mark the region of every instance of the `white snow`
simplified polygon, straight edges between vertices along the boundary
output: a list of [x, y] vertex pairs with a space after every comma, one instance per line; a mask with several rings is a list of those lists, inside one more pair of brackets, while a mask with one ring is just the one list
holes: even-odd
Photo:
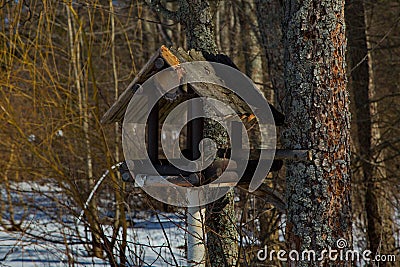
[[[47, 195], [57, 196], [60, 200], [62, 190], [53, 184], [43, 184], [25, 182], [11, 185], [13, 202], [29, 201], [28, 205], [14, 205], [14, 217], [17, 221], [23, 219], [22, 227], [23, 231], [7, 231], [0, 225], [0, 266], [72, 266], [71, 261], [72, 258], [75, 266], [109, 266], [107, 260], [91, 257], [83, 244], [78, 244], [80, 241], [90, 239], [90, 234], [86, 230], [83, 222], [76, 225], [76, 219], [70, 214], [58, 215], [61, 211], [58, 203], [53, 203]], [[159, 213], [158, 217], [147, 212], [137, 212], [142, 218], [132, 217], [133, 227], [128, 228], [128, 248], [126, 253], [128, 258], [129, 266], [176, 266], [173, 256], [179, 266], [186, 266], [184, 249], [185, 241], [184, 219], [174, 214]], [[3, 207], [7, 207], [7, 196], [4, 188], [0, 188], [1, 201], [5, 203]], [[8, 208], [7, 210], [0, 210], [3, 224], [10, 215]], [[112, 230], [111, 226], [104, 226], [105, 233], [111, 236]], [[170, 244], [172, 255], [169, 249], [167, 239]], [[46, 210], [40, 210], [41, 206]]]

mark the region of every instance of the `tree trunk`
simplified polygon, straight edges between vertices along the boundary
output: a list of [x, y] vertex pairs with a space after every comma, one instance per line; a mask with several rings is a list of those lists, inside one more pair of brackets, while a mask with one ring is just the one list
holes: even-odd
[[240, 33], [247, 33], [242, 35], [241, 40], [241, 49], [239, 52], [243, 57], [245, 69], [245, 74], [253, 80], [256, 84], [263, 82], [263, 77], [262, 58], [260, 55], [260, 48], [257, 42], [257, 36], [256, 36], [254, 24], [256, 24], [255, 19], [253, 19], [254, 7], [253, 3], [247, 0], [241, 0], [240, 5], [241, 8], [238, 14], [240, 25]]
[[329, 260], [326, 256], [320, 261], [321, 252], [329, 246], [335, 248], [337, 239], [344, 238], [350, 246], [351, 240], [350, 159], [349, 107], [346, 86], [345, 58], [346, 42], [344, 23], [344, 0], [323, 1], [319, 0], [305, 1], [285, 0], [284, 5], [284, 24], [283, 22], [285, 77], [285, 97], [282, 105], [287, 119], [282, 135], [282, 143], [286, 149], [308, 149], [313, 151], [312, 160], [307, 162], [287, 162], [287, 201], [288, 207], [286, 231], [289, 250], [303, 251], [307, 249], [316, 251], [317, 261], [297, 260], [289, 260], [289, 266], [342, 266], [346, 264], [342, 262]]
[[[262, 50], [262, 54], [265, 58], [266, 71], [264, 75], [265, 86], [263, 92], [270, 103], [274, 103], [280, 105], [284, 91], [283, 64], [282, 22], [283, 14], [283, 9], [279, 0], [254, 0], [255, 4], [255, 9], [259, 33], [259, 40]], [[267, 245], [269, 249], [279, 250], [282, 249], [279, 239], [279, 226], [281, 218], [281, 214], [277, 210], [268, 208], [265, 203], [261, 206], [264, 210], [260, 215], [260, 241], [263, 246]], [[273, 174], [272, 182], [268, 185], [274, 188], [273, 183], [278, 184], [284, 180], [277, 174]], [[280, 263], [278, 259], [275, 259], [270, 263], [279, 266]], [[272, 85], [272, 87], [267, 87], [267, 85]], [[277, 128], [277, 133], [280, 131]]]
[[[121, 239], [119, 249], [119, 256], [120, 260], [119, 264], [121, 267], [125, 267], [127, 264], [126, 250], [127, 248], [127, 223], [125, 209], [125, 198], [124, 194], [126, 185], [122, 180], [118, 173], [115, 175], [111, 175], [111, 179], [114, 187], [115, 200], [116, 204], [115, 209], [115, 219], [113, 233], [113, 243], [121, 229]], [[112, 0], [109, 0], [111, 32], [111, 50], [112, 64], [114, 83], [114, 100], [117, 101], [119, 96], [118, 83], [118, 78], [117, 59], [115, 51], [115, 23], [114, 4]], [[120, 141], [120, 134], [118, 122], [116, 122], [114, 126], [115, 128], [115, 161], [118, 162], [120, 161], [119, 145]]]
[[[92, 146], [90, 136], [89, 113], [89, 95], [88, 88], [84, 86], [83, 77], [79, 74], [83, 71], [81, 68], [82, 64], [81, 60], [83, 43], [81, 32], [79, 34], [75, 27], [76, 21], [72, 19], [74, 17], [72, 13], [75, 12], [71, 4], [66, 6], [68, 22], [68, 30], [70, 41], [71, 62], [75, 80], [75, 85], [78, 96], [78, 108], [84, 137], [86, 153], [86, 168], [88, 180], [88, 184], [90, 189], [95, 186], [93, 171]], [[92, 252], [94, 257], [103, 258], [103, 250], [101, 244], [101, 239], [100, 235], [101, 231], [99, 224], [97, 206], [97, 199], [95, 196], [90, 202], [86, 213], [92, 235]]]
[[[236, 228], [236, 220], [234, 208], [234, 192], [230, 191], [222, 198], [207, 206], [206, 225], [208, 229], [207, 238], [207, 253], [208, 261], [210, 266], [235, 266], [238, 256], [238, 232]], [[212, 54], [214, 54], [218, 51], [215, 43], [211, 17], [208, 1], [201, 1], [187, 0], [188, 8], [184, 21], [189, 23], [186, 24], [186, 33], [188, 49], [193, 49]], [[219, 134], [224, 129], [214, 122], [205, 120], [204, 138], [211, 138], [219, 141], [219, 145], [226, 145], [228, 142], [226, 135]], [[215, 131], [216, 128], [221, 131]]]
[[268, 74], [272, 84], [272, 88], [279, 106], [283, 99], [284, 91], [283, 66], [283, 55], [282, 32], [282, 25], [283, 11], [281, 3], [277, 0], [255, 0], [255, 8], [260, 35], [260, 39], [259, 41], [263, 49], [263, 52], [267, 60]]
[[[374, 253], [387, 254], [393, 253], [395, 249], [395, 242], [392, 229], [393, 223], [392, 219], [393, 211], [385, 195], [384, 184], [386, 177], [386, 169], [384, 164], [382, 151], [377, 150], [381, 137], [378, 122], [377, 103], [370, 101], [375, 98], [375, 92], [372, 65], [372, 59], [368, 48], [366, 20], [364, 2], [363, 0], [355, 0], [346, 5], [346, 21], [349, 28], [348, 34], [351, 75], [351, 84], [354, 94], [354, 98], [356, 118], [358, 145], [361, 161], [361, 166], [365, 188], [365, 208], [367, 223], [368, 249]], [[379, 266], [386, 266], [384, 261]]]
[[[208, 230], [207, 237], [207, 261], [210, 266], [235, 266], [238, 258], [238, 232], [236, 226], [236, 218], [234, 210], [234, 194], [232, 190], [223, 197], [207, 207], [206, 224]], [[185, 26], [186, 38], [188, 49], [192, 49], [211, 54], [217, 54], [217, 49], [212, 24], [212, 17], [210, 11], [210, 6], [208, 0], [185, 0], [180, 2], [179, 10], [175, 12], [167, 9], [163, 6], [160, 1], [152, 1], [152, 7], [166, 17], [179, 22]], [[217, 123], [210, 120], [205, 120], [204, 137], [214, 139], [219, 147], [228, 145], [228, 139], [221, 126]], [[207, 110], [205, 112], [207, 116]]]
[[217, 47], [215, 41], [215, 37], [213, 32], [212, 23], [212, 19], [210, 11], [209, 4], [207, 0], [186, 0], [184, 5], [180, 7], [180, 22], [185, 25], [186, 29], [185, 34], [186, 32], [187, 43], [188, 49], [194, 49], [198, 51], [210, 53], [215, 54], [217, 51]]

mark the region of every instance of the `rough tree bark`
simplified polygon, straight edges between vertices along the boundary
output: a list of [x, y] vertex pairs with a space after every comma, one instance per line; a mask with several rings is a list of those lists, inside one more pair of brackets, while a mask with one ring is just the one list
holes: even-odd
[[351, 245], [351, 222], [349, 125], [349, 115], [348, 94], [346, 88], [345, 54], [346, 44], [344, 17], [344, 0], [310, 0], [306, 1], [284, 0], [284, 20], [283, 27], [285, 78], [285, 97], [282, 104], [287, 121], [282, 133], [282, 143], [286, 149], [309, 149], [313, 151], [313, 159], [309, 162], [287, 162], [287, 202], [288, 206], [287, 223], [287, 243], [289, 249], [301, 251], [311, 248], [317, 252], [317, 261], [289, 261], [289, 266], [345, 266], [346, 263], [329, 261], [325, 256], [320, 262], [321, 251], [329, 247], [336, 248], [336, 240], [343, 238]]
[[[233, 191], [229, 191], [224, 197], [207, 206], [206, 224], [208, 232], [207, 235], [207, 263], [211, 266], [235, 266], [238, 258], [238, 232], [236, 228], [236, 218], [234, 208], [234, 195]], [[153, 0], [149, 3], [155, 10], [164, 16], [175, 21], [180, 22], [185, 28], [186, 37], [188, 49], [192, 49], [211, 54], [217, 54], [217, 49], [212, 24], [212, 17], [210, 11], [210, 6], [208, 0], [179, 0], [179, 9], [176, 11], [171, 11], [167, 9], [158, 1]], [[204, 131], [204, 137], [214, 139], [218, 145], [226, 145], [228, 141], [226, 134], [221, 134], [220, 129], [217, 124], [207, 120]]]
[[[349, 59], [351, 71], [351, 85], [354, 95], [358, 143], [363, 179], [365, 186], [365, 208], [367, 224], [368, 247], [373, 253], [388, 254], [393, 253], [395, 249], [395, 240], [393, 234], [393, 211], [385, 193], [384, 184], [386, 177], [386, 169], [383, 160], [383, 153], [377, 149], [378, 145], [381, 140], [381, 136], [378, 121], [377, 103], [370, 101], [375, 98], [375, 92], [372, 65], [372, 59], [368, 47], [366, 18], [365, 13], [365, 4], [363, 0], [354, 0], [346, 3], [346, 21], [349, 28], [348, 34], [349, 46]], [[379, 266], [386, 266], [386, 262], [382, 262]]]

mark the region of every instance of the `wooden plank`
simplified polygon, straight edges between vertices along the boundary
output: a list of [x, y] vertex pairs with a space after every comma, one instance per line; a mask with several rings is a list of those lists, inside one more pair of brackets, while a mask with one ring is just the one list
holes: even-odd
[[[274, 160], [283, 160], [304, 161], [308, 161], [312, 160], [312, 150], [297, 150], [279, 149], [275, 149], [275, 153]], [[274, 151], [271, 149], [252, 149], [250, 155], [250, 159], [254, 159], [267, 160], [271, 159], [270, 157]], [[222, 158], [229, 158], [231, 155], [231, 148], [225, 149], [218, 149], [217, 153], [217, 157]], [[248, 152], [248, 151], [244, 150], [242, 151], [238, 150], [236, 156], [245, 158]], [[261, 151], [266, 152], [266, 157], [260, 157]]]
[[[252, 111], [248, 105], [239, 97], [233, 92], [227, 88], [210, 83], [195, 83], [190, 85], [193, 89], [199, 96], [208, 97], [221, 100], [230, 105], [232, 109], [236, 111], [239, 115], [244, 114], [252, 114]], [[175, 54], [178, 59], [182, 62], [205, 61], [206, 60], [199, 51], [192, 50], [188, 53], [181, 48], [175, 49], [171, 48], [171, 52]], [[196, 69], [196, 73], [190, 73], [197, 78], [207, 77], [207, 80], [211, 82], [220, 83], [225, 84], [218, 76], [213, 68], [210, 63], [209, 68], [202, 68]]]
[[153, 55], [145, 65], [139, 72], [134, 79], [125, 90], [119, 97], [118, 99], [103, 116], [100, 123], [105, 124], [112, 123], [118, 121], [122, 121], [127, 107], [130, 101], [137, 89], [137, 85], [143, 83], [151, 76], [160, 70], [160, 62], [158, 59], [162, 58], [166, 62], [165, 66], [174, 66], [180, 63], [179, 59], [165, 46], [161, 46]]
[[[199, 94], [217, 99], [221, 99], [232, 107], [239, 115], [246, 114], [251, 114], [253, 113], [249, 106], [236, 94], [232, 91], [224, 87], [211, 84], [207, 83], [198, 83], [191, 86], [197, 86], [194, 89], [197, 93], [196, 88]], [[221, 82], [225, 84], [212, 68], [208, 68], [206, 69], [200, 69], [198, 74], [200, 77], [204, 77], [215, 82]], [[206, 60], [199, 51], [191, 50], [189, 54], [193, 61], [206, 61]]]
[[[190, 85], [193, 90], [200, 96], [208, 97], [206, 96], [212, 97], [216, 99], [226, 99], [226, 95], [221, 87], [208, 83], [196, 83]], [[196, 55], [194, 60], [188, 53], [186, 53], [183, 49], [179, 48], [176, 50], [172, 47], [171, 50], [181, 62], [205, 61], [204, 57], [202, 57], [199, 53], [197, 54], [192, 49], [191, 54]], [[210, 72], [206, 72], [206, 70], [198, 70], [198, 72], [189, 74], [199, 78], [201, 77], [207, 77], [207, 79], [211, 81], [220, 82], [220, 79], [218, 78], [210, 65], [208, 69], [206, 69]]]
[[[151, 175], [139, 174], [136, 180], [133, 181], [137, 187], [149, 186], [156, 187], [169, 187], [168, 182], [176, 186], [187, 187], [196, 187], [200, 185], [191, 182], [190, 177], [174, 176], [157, 176]], [[208, 184], [208, 188], [216, 188], [233, 187], [238, 184], [234, 182], [223, 182], [221, 183], [212, 183]]]
[[169, 66], [173, 66], [177, 65], [181, 63], [179, 59], [172, 53], [172, 51], [165, 46], [164, 45], [160, 48], [161, 54], [161, 56], [166, 62]]
[[[213, 84], [207, 83], [197, 83], [190, 85], [195, 92], [201, 96], [213, 98], [221, 100], [222, 98], [225, 103], [229, 104], [242, 119], [244, 121], [249, 122], [255, 118], [253, 112], [246, 102], [241, 99], [238, 95], [229, 89], [222, 86], [218, 86]], [[171, 51], [181, 62], [208, 61], [203, 57], [202, 53], [194, 50], [187, 52], [181, 48], [175, 49], [171, 47]], [[211, 63], [210, 66], [202, 69], [196, 69], [196, 73], [190, 75], [195, 75], [198, 77], [207, 77], [207, 80], [226, 85], [221, 79], [216, 72], [211, 66]], [[284, 115], [279, 112], [270, 104], [271, 111], [274, 116], [276, 125], [281, 125], [284, 120]]]
[[173, 184], [177, 186], [188, 187], [193, 187], [194, 185], [190, 182], [188, 178], [180, 176], [161, 176], [153, 175], [141, 174], [136, 175], [136, 176], [134, 181], [137, 186], [141, 187], [145, 186], [160, 187], [167, 187], [169, 186], [168, 182]]

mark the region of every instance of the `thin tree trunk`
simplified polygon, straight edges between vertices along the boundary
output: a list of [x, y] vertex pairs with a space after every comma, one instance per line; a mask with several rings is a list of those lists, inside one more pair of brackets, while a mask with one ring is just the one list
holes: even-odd
[[331, 261], [326, 257], [319, 261], [320, 253], [329, 246], [334, 248], [338, 239], [344, 238], [350, 246], [352, 241], [351, 236], [350, 161], [350, 131], [348, 95], [346, 88], [345, 56], [346, 42], [344, 23], [344, 0], [317, 0], [307, 1], [285, 0], [284, 5], [284, 27], [285, 97], [282, 105], [287, 119], [282, 135], [283, 146], [288, 149], [309, 149], [314, 153], [310, 162], [287, 162], [287, 186], [286, 193], [288, 208], [286, 229], [288, 249], [300, 251], [315, 249], [317, 256], [317, 261], [298, 260], [289, 260], [289, 266], [347, 266], [345, 262]]
[[[358, 143], [360, 154], [363, 179], [366, 188], [365, 195], [365, 208], [367, 224], [368, 247], [373, 253], [388, 254], [392, 253], [395, 249], [395, 242], [392, 228], [393, 224], [393, 212], [385, 192], [386, 169], [383, 159], [383, 152], [377, 150], [381, 137], [378, 122], [377, 102], [371, 102], [375, 97], [375, 92], [372, 65], [372, 58], [369, 50], [367, 36], [367, 25], [365, 13], [365, 5], [363, 0], [354, 0], [347, 4], [346, 9], [347, 24], [349, 27], [349, 44], [350, 68], [354, 68], [351, 73], [351, 83], [354, 94], [354, 100], [356, 112], [356, 119]], [[386, 266], [386, 262], [382, 262], [379, 266]]]
[[274, 92], [277, 104], [280, 105], [284, 95], [283, 62], [282, 26], [283, 10], [281, 3], [277, 0], [255, 0], [255, 7], [260, 37], [259, 41], [263, 49], [263, 52], [267, 60], [268, 71], [269, 79], [271, 80], [273, 92]]
[[[258, 86], [262, 91], [267, 100], [271, 103], [276, 102], [274, 98], [274, 92], [278, 90], [277, 86], [278, 80], [280, 85], [279, 90], [283, 91], [283, 51], [281, 25], [282, 12], [278, 1], [271, 0], [267, 1], [255, 0], [253, 7], [256, 13], [256, 21], [251, 23], [258, 24], [258, 35], [254, 33], [254, 29], [250, 27], [242, 32], [248, 33], [250, 30], [253, 34], [248, 34], [243, 38], [252, 40], [252, 44], [249, 50], [249, 56], [245, 57], [251, 59], [251, 63], [250, 67], [253, 81], [263, 83], [263, 86]], [[259, 218], [259, 239], [262, 247], [266, 244], [269, 249], [278, 251], [282, 248], [278, 247], [279, 241], [279, 228], [280, 214], [270, 205], [262, 201], [256, 200], [257, 208], [260, 213]], [[242, 8], [246, 15], [241, 20], [241, 25], [246, 23], [245, 18], [250, 16], [249, 8], [252, 5], [247, 0], [242, 0]], [[279, 265], [279, 261], [277, 259], [268, 263]], [[254, 47], [257, 40], [260, 46]], [[248, 62], [246, 65], [246, 73], [248, 76], [247, 70]], [[268, 84], [272, 84], [274, 88], [269, 87]], [[263, 65], [262, 58], [266, 58]], [[268, 186], [273, 186], [270, 181]]]
[[228, 51], [231, 42], [229, 37], [230, 31], [229, 33], [230, 27], [230, 23], [231, 17], [228, 15], [231, 14], [230, 9], [230, 5], [229, 1], [222, 1], [220, 4], [220, 11], [219, 15], [220, 21], [219, 20], [220, 27], [219, 25], [219, 29], [220, 30], [215, 33], [219, 35], [220, 42], [220, 46], [217, 48], [220, 48], [220, 51], [224, 51], [224, 52]]
[[242, 35], [241, 42], [241, 51], [244, 57], [245, 69], [245, 74], [250, 77], [257, 83], [262, 83], [263, 70], [262, 69], [262, 61], [260, 55], [259, 56], [260, 50], [257, 44], [257, 38], [253, 26], [255, 22], [253, 18], [253, 7], [252, 3], [246, 0], [241, 0], [240, 10], [239, 10], [238, 14], [240, 25], [240, 33], [247, 33], [244, 35]]
[[[68, 21], [68, 28], [70, 40], [70, 48], [71, 58], [75, 79], [75, 84], [78, 96], [78, 106], [80, 118], [82, 122], [82, 128], [83, 130], [86, 149], [86, 164], [89, 188], [93, 188], [95, 184], [93, 173], [92, 156], [91, 145], [89, 133], [89, 121], [88, 98], [88, 90], [84, 91], [82, 87], [81, 66], [81, 50], [82, 36], [76, 36], [76, 30], [75, 32], [71, 11], [74, 8], [70, 5], [66, 6]], [[91, 201], [88, 208], [88, 220], [91, 228], [92, 236], [92, 252], [94, 256], [101, 258], [103, 257], [103, 251], [101, 246], [100, 229], [98, 223], [98, 219], [96, 199], [95, 196]]]
[[239, 20], [238, 15], [239, 12], [238, 7], [235, 2], [231, 1], [225, 1], [230, 4], [228, 4], [228, 10], [227, 8], [228, 13], [226, 14], [227, 18], [227, 22], [228, 34], [226, 38], [229, 40], [227, 49], [224, 53], [229, 53], [229, 56], [236, 57], [240, 55], [241, 53], [237, 50], [240, 49], [240, 41], [238, 46], [237, 41], [235, 41], [244, 37], [240, 34], [240, 24]]
[[215, 2], [215, 8], [214, 6], [215, 12], [214, 20], [215, 30], [214, 29], [215, 36], [215, 40], [217, 48], [217, 50], [221, 50], [221, 15], [223, 4], [222, 6], [221, 2]]
[[[236, 228], [236, 218], [234, 210], [234, 193], [231, 191], [223, 197], [207, 207], [206, 224], [209, 231], [207, 235], [207, 248], [208, 264], [211, 266], [235, 266], [238, 259], [238, 232]], [[212, 19], [210, 11], [210, 6], [208, 0], [182, 0], [180, 4], [179, 10], [175, 12], [167, 9], [161, 4], [161, 1], [153, 1], [151, 4], [154, 9], [159, 12], [167, 18], [179, 22], [185, 26], [186, 40], [188, 49], [193, 49], [211, 54], [217, 54], [217, 49], [212, 24]], [[219, 124], [205, 119], [204, 137], [214, 139], [218, 146], [226, 146], [228, 142], [227, 136], [224, 134], [223, 129]], [[207, 110], [205, 110], [206, 115], [207, 117]]]
[[[16, 231], [21, 230], [21, 223], [17, 223], [15, 220], [14, 204], [13, 202], [11, 190], [11, 185], [8, 177], [10, 169], [12, 169], [12, 165], [15, 164], [15, 160], [16, 155], [15, 150], [15, 144], [12, 144], [10, 150], [10, 158], [5, 168], [3, 176], [4, 187], [6, 192], [6, 201], [1, 201], [0, 207], [0, 211], [3, 212], [8, 212], [9, 214], [9, 224], [3, 222], [1, 217], [0, 220], [0, 225], [5, 229], [9, 231]], [[5, 208], [6, 206], [4, 202], [8, 205], [6, 210]]]
[[[236, 220], [234, 208], [234, 192], [230, 191], [221, 199], [207, 206], [206, 225], [209, 230], [207, 236], [207, 250], [209, 263], [213, 266], [235, 266], [238, 256], [238, 248], [237, 241], [238, 233], [236, 227]], [[188, 17], [183, 21], [188, 21], [187, 29], [186, 33], [188, 49], [192, 49], [213, 54], [217, 53], [217, 48], [215, 43], [210, 11], [208, 1], [198, 1], [188, 0], [188, 13], [184, 12]], [[215, 123], [206, 120], [206, 125], [204, 131], [204, 137], [219, 140], [220, 145], [227, 145], [227, 138], [217, 131], [215, 131], [216, 128], [221, 130]]]
[[[122, 228], [122, 236], [121, 244], [119, 248], [120, 258], [120, 266], [122, 267], [126, 266], [126, 259], [127, 237], [127, 224], [125, 211], [124, 194], [125, 185], [117, 174], [112, 176], [114, 188], [116, 205], [116, 209], [113, 238], [117, 238], [120, 228]], [[109, 1], [110, 13], [111, 35], [111, 50], [112, 64], [114, 83], [114, 98], [116, 102], [119, 96], [118, 83], [118, 77], [117, 62], [115, 50], [115, 26], [114, 9], [114, 5], [112, 0]], [[119, 163], [120, 157], [119, 148], [120, 138], [120, 134], [118, 122], [115, 122], [115, 161]]]
[[[284, 75], [282, 31], [283, 9], [281, 1], [277, 0], [254, 0], [255, 4], [255, 10], [259, 32], [258, 38], [262, 49], [262, 54], [266, 59], [264, 62], [266, 71], [264, 77], [264, 93], [269, 102], [274, 103], [282, 109], [281, 104], [284, 94]], [[268, 245], [268, 248], [277, 250], [281, 249], [279, 239], [279, 233], [278, 228], [281, 218], [281, 214], [275, 210], [267, 210], [260, 215], [260, 240], [263, 245]], [[282, 181], [278, 174], [274, 174], [273, 181], [276, 184]], [[274, 264], [279, 265], [279, 261], [275, 258]], [[271, 88], [266, 87], [271, 84]], [[278, 134], [281, 129], [277, 129]]]

